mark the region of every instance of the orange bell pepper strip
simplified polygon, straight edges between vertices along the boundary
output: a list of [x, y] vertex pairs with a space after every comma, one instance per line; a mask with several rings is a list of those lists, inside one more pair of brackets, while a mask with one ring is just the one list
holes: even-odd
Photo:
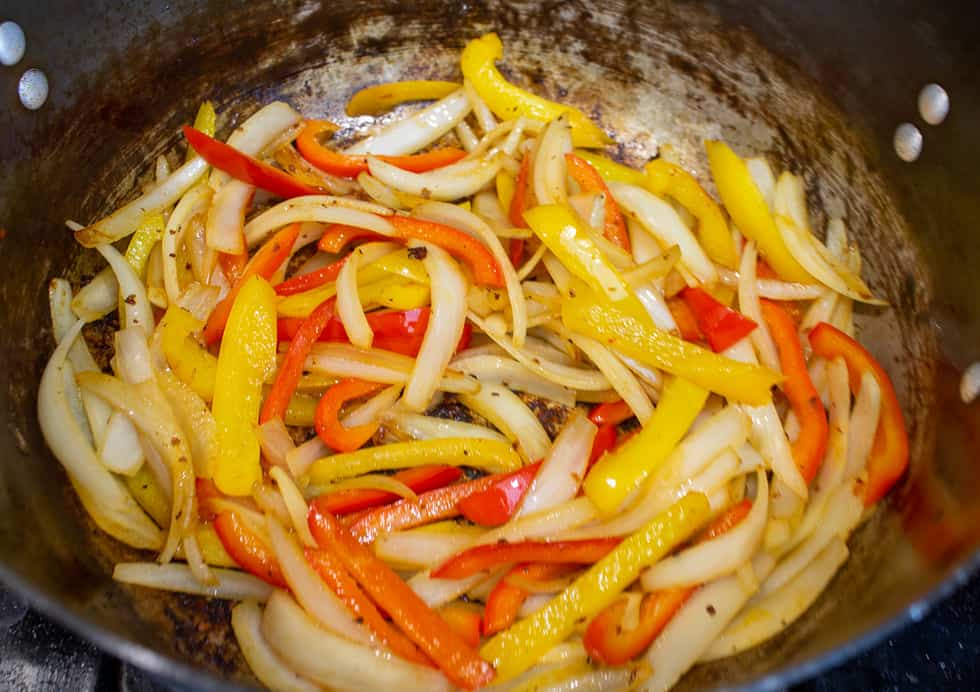
[[339, 253], [350, 243], [360, 240], [392, 240], [392, 239], [369, 230], [343, 224], [330, 224], [325, 230], [318, 243], [318, 249], [324, 252]]
[[[622, 621], [626, 606], [626, 599], [619, 599], [603, 610], [589, 623], [583, 638], [583, 644], [592, 659], [608, 665], [619, 665], [627, 662], [646, 650], [671, 619], [696, 590], [697, 586], [667, 589], [646, 594], [640, 606], [639, 622], [636, 628], [629, 630], [622, 627]], [[729, 508], [700, 533], [695, 542], [699, 543], [716, 538], [732, 528], [745, 518], [751, 509], [753, 502], [746, 500]]]
[[500, 268], [492, 254], [481, 242], [464, 232], [446, 225], [411, 217], [394, 215], [386, 218], [396, 229], [397, 236], [405, 240], [416, 240], [430, 242], [442, 248], [455, 258], [466, 263], [472, 272], [475, 281], [479, 284], [496, 288], [504, 287], [503, 275]]
[[304, 552], [307, 561], [331, 590], [340, 598], [355, 617], [359, 618], [392, 653], [406, 660], [433, 667], [432, 662], [399, 630], [383, 617], [375, 605], [359, 586], [338, 558], [328, 551], [308, 548]]
[[686, 301], [679, 297], [672, 297], [666, 300], [669, 310], [678, 328], [678, 332], [683, 340], [695, 343], [702, 343], [704, 340], [704, 336], [698, 326], [698, 322], [693, 312]]
[[274, 586], [281, 588], [288, 588], [274, 553], [234, 512], [226, 511], [220, 513], [214, 518], [213, 526], [224, 548], [234, 561], [246, 571]]
[[527, 491], [536, 476], [541, 464], [537, 462], [501, 477], [484, 491], [475, 493], [457, 503], [460, 513], [469, 520], [479, 525], [495, 527], [506, 523], [514, 514]]
[[466, 644], [474, 648], [479, 646], [481, 635], [481, 615], [479, 610], [474, 606], [457, 603], [440, 607], [436, 612], [460, 636]]
[[736, 343], [754, 330], [757, 326], [754, 321], [720, 302], [700, 287], [686, 287], [681, 293], [681, 297], [693, 313], [700, 331], [705, 335], [713, 351], [720, 353]]
[[615, 425], [608, 424], [600, 425], [593, 442], [588, 463], [588, 468], [590, 468], [605, 454], [616, 446], [617, 436], [617, 429]]
[[[334, 132], [337, 128], [334, 124], [324, 121], [309, 120], [305, 123], [296, 140], [296, 145], [302, 156], [312, 165], [326, 172], [340, 177], [351, 178], [369, 170], [367, 155], [350, 155], [327, 148], [320, 143], [319, 138], [321, 134]], [[452, 164], [466, 156], [466, 151], [453, 147], [445, 147], [423, 153], [406, 156], [389, 156], [379, 155], [377, 158], [404, 170], [420, 173]]]
[[565, 158], [569, 174], [585, 193], [603, 194], [605, 201], [604, 207], [605, 217], [603, 233], [605, 238], [627, 251], [632, 250], [625, 220], [609, 190], [598, 171], [587, 161], [572, 153], [566, 153]]
[[182, 128], [185, 137], [192, 148], [211, 165], [237, 179], [268, 191], [283, 198], [318, 194], [318, 190], [305, 184], [286, 173], [239, 151], [225, 143], [215, 139], [200, 131], [186, 125]]
[[509, 581], [508, 577], [515, 576], [531, 581], [542, 582], [560, 577], [576, 567], [566, 564], [533, 563], [516, 565], [494, 586], [487, 598], [482, 627], [483, 636], [490, 636], [508, 628], [516, 621], [521, 607], [530, 595], [527, 590]]
[[431, 577], [446, 579], [459, 579], [490, 570], [501, 565], [524, 562], [576, 564], [591, 564], [601, 559], [619, 544], [622, 539], [618, 537], [609, 538], [563, 541], [525, 541], [514, 543], [502, 543], [479, 545], [459, 553], [431, 571]]
[[[316, 501], [321, 511], [327, 511], [336, 516], [348, 514], [390, 503], [398, 499], [398, 495], [384, 491], [367, 488], [357, 488], [337, 491], [319, 496]], [[435, 465], [406, 469], [395, 473], [392, 477], [406, 485], [417, 494], [443, 487], [458, 480], [462, 475], [462, 471], [457, 467], [445, 465]]]
[[[526, 154], [522, 160], [520, 168], [515, 182], [514, 191], [508, 211], [509, 220], [517, 228], [526, 228], [527, 224], [523, 217], [524, 212], [529, 208], [530, 170], [531, 156]], [[515, 268], [519, 267], [523, 257], [525, 242], [523, 238], [512, 238], [509, 242], [508, 254], [512, 264]]]
[[418, 596], [408, 584], [367, 547], [362, 545], [328, 513], [323, 513], [314, 505], [309, 512], [309, 526], [315, 539], [323, 549], [330, 551], [336, 556], [378, 606], [388, 613], [392, 620], [446, 675], [453, 684], [472, 689], [488, 684], [496, 676], [493, 667]]
[[810, 333], [809, 339], [815, 355], [830, 359], [840, 356], [846, 361], [851, 389], [855, 396], [859, 390], [861, 377], [864, 372], [871, 372], [878, 384], [881, 392], [881, 407], [879, 421], [867, 466], [868, 477], [864, 492], [864, 505], [869, 507], [881, 499], [904, 473], [908, 467], [909, 441], [902, 411], [893, 384], [881, 364], [862, 346], [846, 334], [827, 323], [821, 322]]
[[626, 402], [621, 399], [620, 400], [602, 403], [595, 406], [590, 412], [588, 417], [591, 422], [598, 426], [609, 425], [618, 425], [635, 416], [634, 413]]
[[234, 284], [240, 277], [248, 261], [248, 257], [247, 252], [237, 254], [218, 252], [218, 261], [229, 283]]
[[829, 426], [825, 409], [821, 400], [811, 381], [795, 324], [790, 314], [775, 302], [763, 299], [759, 301], [762, 314], [769, 328], [778, 351], [782, 371], [784, 375], [783, 389], [800, 424], [799, 438], [791, 445], [794, 460], [806, 482], [811, 482], [825, 457], [829, 436]]
[[302, 323], [293, 335], [286, 355], [276, 374], [275, 380], [264, 402], [260, 414], [259, 423], [262, 424], [274, 418], [284, 419], [290, 401], [302, 376], [305, 362], [313, 345], [327, 326], [333, 316], [335, 299], [331, 298], [320, 304]]
[[237, 279], [228, 294], [216, 307], [209, 318], [202, 333], [203, 341], [208, 345], [214, 344], [221, 338], [235, 299], [244, 283], [254, 274], [268, 280], [288, 257], [300, 231], [300, 224], [294, 223], [280, 230], [258, 250]]
[[305, 292], [329, 282], [335, 281], [348, 257], [346, 256], [326, 266], [303, 275], [295, 276], [274, 286], [277, 295], [287, 296]]
[[315, 413], [314, 426], [318, 436], [326, 445], [335, 450], [343, 452], [350, 452], [360, 448], [369, 440], [379, 427], [379, 422], [350, 427], [345, 427], [339, 418], [341, 409], [348, 401], [373, 394], [385, 386], [381, 384], [367, 382], [354, 378], [348, 378], [338, 382], [327, 389], [320, 400]]

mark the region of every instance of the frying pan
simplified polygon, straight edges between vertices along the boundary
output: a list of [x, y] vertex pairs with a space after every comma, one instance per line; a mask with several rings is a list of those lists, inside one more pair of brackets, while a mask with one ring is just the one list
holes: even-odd
[[[582, 107], [622, 143], [614, 153], [629, 164], [641, 164], [669, 141], [688, 167], [704, 175], [703, 138], [721, 136], [743, 153], [765, 153], [778, 166], [804, 175], [818, 228], [829, 214], [842, 214], [860, 243], [873, 289], [890, 300], [892, 310], [859, 310], [861, 336], [892, 374], [908, 420], [912, 454], [911, 471], [880, 510], [851, 540], [851, 557], [820, 600], [781, 636], [736, 658], [693, 669], [682, 688], [747, 685], [770, 690], [823, 670], [922, 614], [966, 579], [977, 563], [980, 409], [962, 404], [956, 391], [961, 370], [980, 354], [980, 233], [978, 93], [977, 7], [973, 3], [732, 1], [669, 3], [571, 0], [538, 4], [495, 0], [235, 3], [224, 0], [92, 0], [85, 2], [6, 3], [0, 18], [16, 20], [27, 32], [27, 56], [16, 68], [0, 68], [0, 329], [5, 366], [0, 372], [0, 578], [44, 612], [125, 660], [202, 690], [254, 684], [229, 633], [227, 605], [114, 584], [110, 564], [134, 554], [102, 536], [85, 517], [58, 464], [45, 449], [35, 418], [36, 387], [52, 345], [46, 302], [46, 280], [62, 274], [83, 281], [96, 267], [81, 256], [62, 220], [92, 221], [125, 199], [155, 156], [173, 146], [201, 100], [210, 97], [227, 116], [221, 135], [264, 102], [281, 97], [309, 116], [326, 116], [358, 129], [366, 123], [343, 118], [342, 105], [356, 87], [406, 77], [458, 78], [456, 59], [464, 40], [494, 29], [505, 39], [507, 74], [518, 83]], [[951, 115], [940, 127], [928, 127], [916, 115], [916, 95], [924, 83], [940, 82], [951, 96]], [[28, 111], [17, 101], [16, 80], [27, 66], [43, 69], [51, 82], [50, 98], [39, 111]], [[912, 121], [924, 133], [924, 152], [915, 164], [902, 163], [893, 150], [892, 134], [902, 121]]]

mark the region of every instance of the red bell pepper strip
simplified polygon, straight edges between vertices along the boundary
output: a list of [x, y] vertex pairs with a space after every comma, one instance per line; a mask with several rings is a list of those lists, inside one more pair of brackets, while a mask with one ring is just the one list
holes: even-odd
[[[386, 504], [399, 499], [398, 495], [384, 491], [367, 488], [359, 488], [337, 491], [319, 496], [315, 501], [320, 509], [339, 516], [352, 513]], [[416, 493], [422, 493], [449, 485], [457, 480], [463, 475], [459, 468], [446, 465], [433, 465], [406, 469], [395, 473], [392, 477], [406, 485]]]
[[569, 174], [585, 193], [603, 194], [605, 199], [604, 208], [604, 225], [603, 234], [605, 238], [627, 251], [631, 250], [631, 245], [625, 221], [613, 197], [598, 171], [587, 161], [572, 153], [566, 153], [565, 158]]
[[307, 548], [304, 552], [307, 561], [325, 583], [345, 604], [354, 616], [360, 619], [392, 653], [406, 660], [433, 667], [432, 662], [399, 630], [386, 620], [375, 605], [359, 586], [338, 558], [328, 551]]
[[487, 598], [483, 621], [483, 636], [490, 636], [511, 626], [516, 620], [521, 607], [530, 595], [528, 591], [521, 587], [507, 580], [512, 576], [518, 576], [530, 581], [545, 581], [560, 577], [575, 568], [569, 565], [540, 563], [517, 565], [508, 572], [493, 588]]
[[499, 288], [504, 286], [502, 272], [494, 257], [481, 242], [464, 232], [449, 226], [416, 218], [396, 215], [385, 218], [395, 227], [397, 236], [405, 240], [418, 240], [432, 243], [444, 249], [451, 255], [467, 264], [472, 272], [475, 281], [479, 284]]
[[597, 405], [591, 410], [588, 417], [591, 422], [598, 426], [609, 425], [618, 425], [635, 416], [634, 413], [626, 402], [621, 399], [616, 401], [605, 402]]
[[208, 345], [214, 344], [221, 338], [235, 299], [244, 283], [253, 275], [258, 275], [267, 280], [286, 261], [299, 234], [300, 224], [294, 223], [280, 230], [258, 250], [246, 266], [226, 296], [216, 307], [209, 318], [202, 334], [204, 342]]
[[308, 291], [331, 281], [335, 281], [348, 257], [346, 256], [326, 266], [303, 275], [295, 276], [274, 286], [277, 295], [287, 296]]
[[829, 437], [829, 428], [826, 412], [820, 397], [811, 381], [795, 324], [788, 312], [775, 302], [763, 299], [760, 303], [761, 311], [776, 345], [784, 378], [782, 388], [800, 425], [799, 437], [791, 444], [794, 460], [805, 481], [809, 484], [815, 476], [825, 456]]
[[[330, 149], [320, 144], [319, 136], [324, 133], [333, 133], [337, 128], [330, 122], [310, 120], [305, 123], [297, 138], [296, 145], [303, 157], [310, 163], [321, 170], [340, 177], [352, 178], [369, 170], [367, 155], [350, 155]], [[446, 147], [427, 152], [408, 156], [390, 156], [380, 155], [376, 157], [404, 170], [422, 172], [442, 167], [456, 162], [465, 157], [466, 152], [458, 148]]]
[[248, 262], [248, 256], [247, 252], [237, 254], [218, 252], [218, 259], [225, 276], [230, 284], [234, 284], [241, 275]]
[[[528, 203], [530, 179], [530, 167], [531, 157], [525, 153], [515, 183], [515, 187], [508, 212], [509, 221], [517, 228], [527, 228], [527, 223], [522, 216], [528, 207]], [[521, 238], [512, 238], [509, 242], [508, 254], [512, 264], [516, 268], [520, 266], [524, 252], [525, 240]]]
[[908, 465], [909, 444], [903, 414], [893, 384], [882, 366], [868, 351], [852, 338], [829, 324], [821, 322], [810, 333], [809, 338], [814, 354], [830, 359], [840, 356], [844, 359], [848, 367], [851, 390], [855, 395], [859, 391], [861, 375], [865, 372], [871, 372], [878, 384], [881, 392], [881, 407], [879, 421], [867, 466], [868, 477], [864, 492], [864, 503], [867, 508], [882, 498], [904, 473]]
[[237, 150], [225, 143], [215, 139], [186, 124], [182, 129], [185, 137], [192, 148], [211, 165], [237, 179], [268, 191], [280, 197], [287, 198], [318, 194], [319, 190], [305, 184], [286, 173]]
[[213, 523], [216, 532], [227, 553], [246, 571], [274, 586], [282, 588], [288, 588], [273, 551], [233, 512], [227, 511], [217, 514]]
[[505, 523], [513, 516], [538, 472], [541, 461], [502, 476], [487, 489], [465, 498], [458, 503], [458, 508], [461, 514], [472, 522], [484, 526], [499, 526]]
[[[645, 595], [640, 606], [639, 626], [629, 631], [622, 627], [622, 621], [626, 606], [626, 599], [619, 599], [599, 613], [590, 623], [583, 638], [583, 643], [589, 656], [593, 659], [608, 665], [617, 665], [625, 663], [645, 651], [674, 615], [698, 587], [693, 586], [657, 591]], [[705, 528], [695, 542], [699, 543], [717, 538], [735, 526], [746, 517], [752, 507], [752, 501], [746, 500], [731, 507]]]
[[704, 333], [712, 349], [717, 353], [725, 350], [749, 334], [757, 326], [755, 322], [736, 311], [722, 304], [703, 289], [696, 287], [687, 287], [681, 292], [681, 296], [695, 316], [700, 331]]
[[318, 249], [324, 252], [339, 253], [349, 244], [358, 240], [385, 241], [394, 239], [363, 228], [341, 224], [330, 224], [325, 230], [318, 243]]
[[616, 446], [617, 434], [616, 426], [611, 424], [604, 424], [599, 426], [598, 430], [594, 439], [593, 444], [588, 463], [588, 469], [599, 460], [604, 454], [612, 449]]
[[500, 565], [523, 562], [591, 564], [601, 559], [621, 542], [621, 537], [564, 541], [525, 541], [514, 543], [500, 543], [475, 546], [456, 555], [431, 571], [431, 576], [435, 578], [456, 579], [467, 577], [480, 572], [488, 571]]
[[672, 297], [666, 301], [669, 310], [677, 326], [680, 335], [682, 339], [695, 343], [702, 343], [704, 340], [704, 336], [701, 332], [696, 318], [692, 310], [682, 298]]
[[457, 634], [461, 636], [464, 642], [468, 645], [475, 648], [479, 646], [481, 634], [481, 616], [479, 610], [474, 607], [461, 604], [451, 604], [441, 607], [436, 611]]
[[260, 424], [275, 418], [284, 419], [287, 408], [303, 373], [305, 361], [312, 347], [333, 317], [335, 299], [331, 298], [318, 305], [300, 324], [292, 336], [287, 354], [277, 372], [275, 380], [263, 404], [259, 420]]
[[377, 605], [389, 614], [393, 622], [426, 654], [435, 662], [452, 683], [471, 690], [487, 684], [495, 677], [494, 669], [409, 587], [406, 582], [373, 553], [371, 549], [362, 545], [328, 513], [323, 513], [314, 505], [309, 512], [309, 525], [314, 537], [322, 548], [335, 554]]
[[341, 409], [348, 401], [373, 394], [385, 386], [381, 384], [368, 382], [354, 378], [346, 378], [329, 387], [323, 395], [316, 409], [314, 420], [314, 427], [321, 440], [332, 449], [342, 452], [349, 452], [357, 450], [367, 442], [380, 426], [378, 422], [349, 427], [344, 426], [339, 417]]

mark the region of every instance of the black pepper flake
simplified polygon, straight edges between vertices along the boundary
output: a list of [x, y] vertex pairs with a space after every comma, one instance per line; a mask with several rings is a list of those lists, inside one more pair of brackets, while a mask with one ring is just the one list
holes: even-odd
[[135, 294], [130, 294], [125, 297], [124, 302], [129, 305], [135, 305], [136, 301], [136, 299]]
[[499, 397], [499, 392], [495, 391], [493, 391], [490, 393], [492, 397]]
[[181, 440], [179, 436], [173, 436], [170, 441], [173, 447], [174, 446], [178, 446], [181, 442]]
[[175, 252], [170, 252], [172, 253], [168, 253], [169, 257], [174, 258], [177, 256]]
[[427, 249], [423, 246], [418, 246], [416, 247], [412, 247], [408, 249], [408, 254], [410, 258], [418, 260], [422, 260], [426, 258], [427, 254]]
[[716, 612], [716, 608], [712, 605], [710, 603], [706, 608], [706, 612], [711, 616], [715, 616], [717, 611]]

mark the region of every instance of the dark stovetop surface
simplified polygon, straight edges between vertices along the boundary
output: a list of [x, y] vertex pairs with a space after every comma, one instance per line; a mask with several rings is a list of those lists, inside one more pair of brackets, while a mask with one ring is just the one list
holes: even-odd
[[[790, 692], [837, 692], [841, 690], [891, 691], [980, 688], [980, 580], [979, 576], [921, 621], [903, 630], [866, 653], [816, 679], [793, 687]], [[99, 652], [95, 647], [42, 617], [3, 591], [0, 586], [0, 692], [52, 692], [66, 690], [73, 692], [166, 692], [170, 689], [154, 682], [133, 668]]]

